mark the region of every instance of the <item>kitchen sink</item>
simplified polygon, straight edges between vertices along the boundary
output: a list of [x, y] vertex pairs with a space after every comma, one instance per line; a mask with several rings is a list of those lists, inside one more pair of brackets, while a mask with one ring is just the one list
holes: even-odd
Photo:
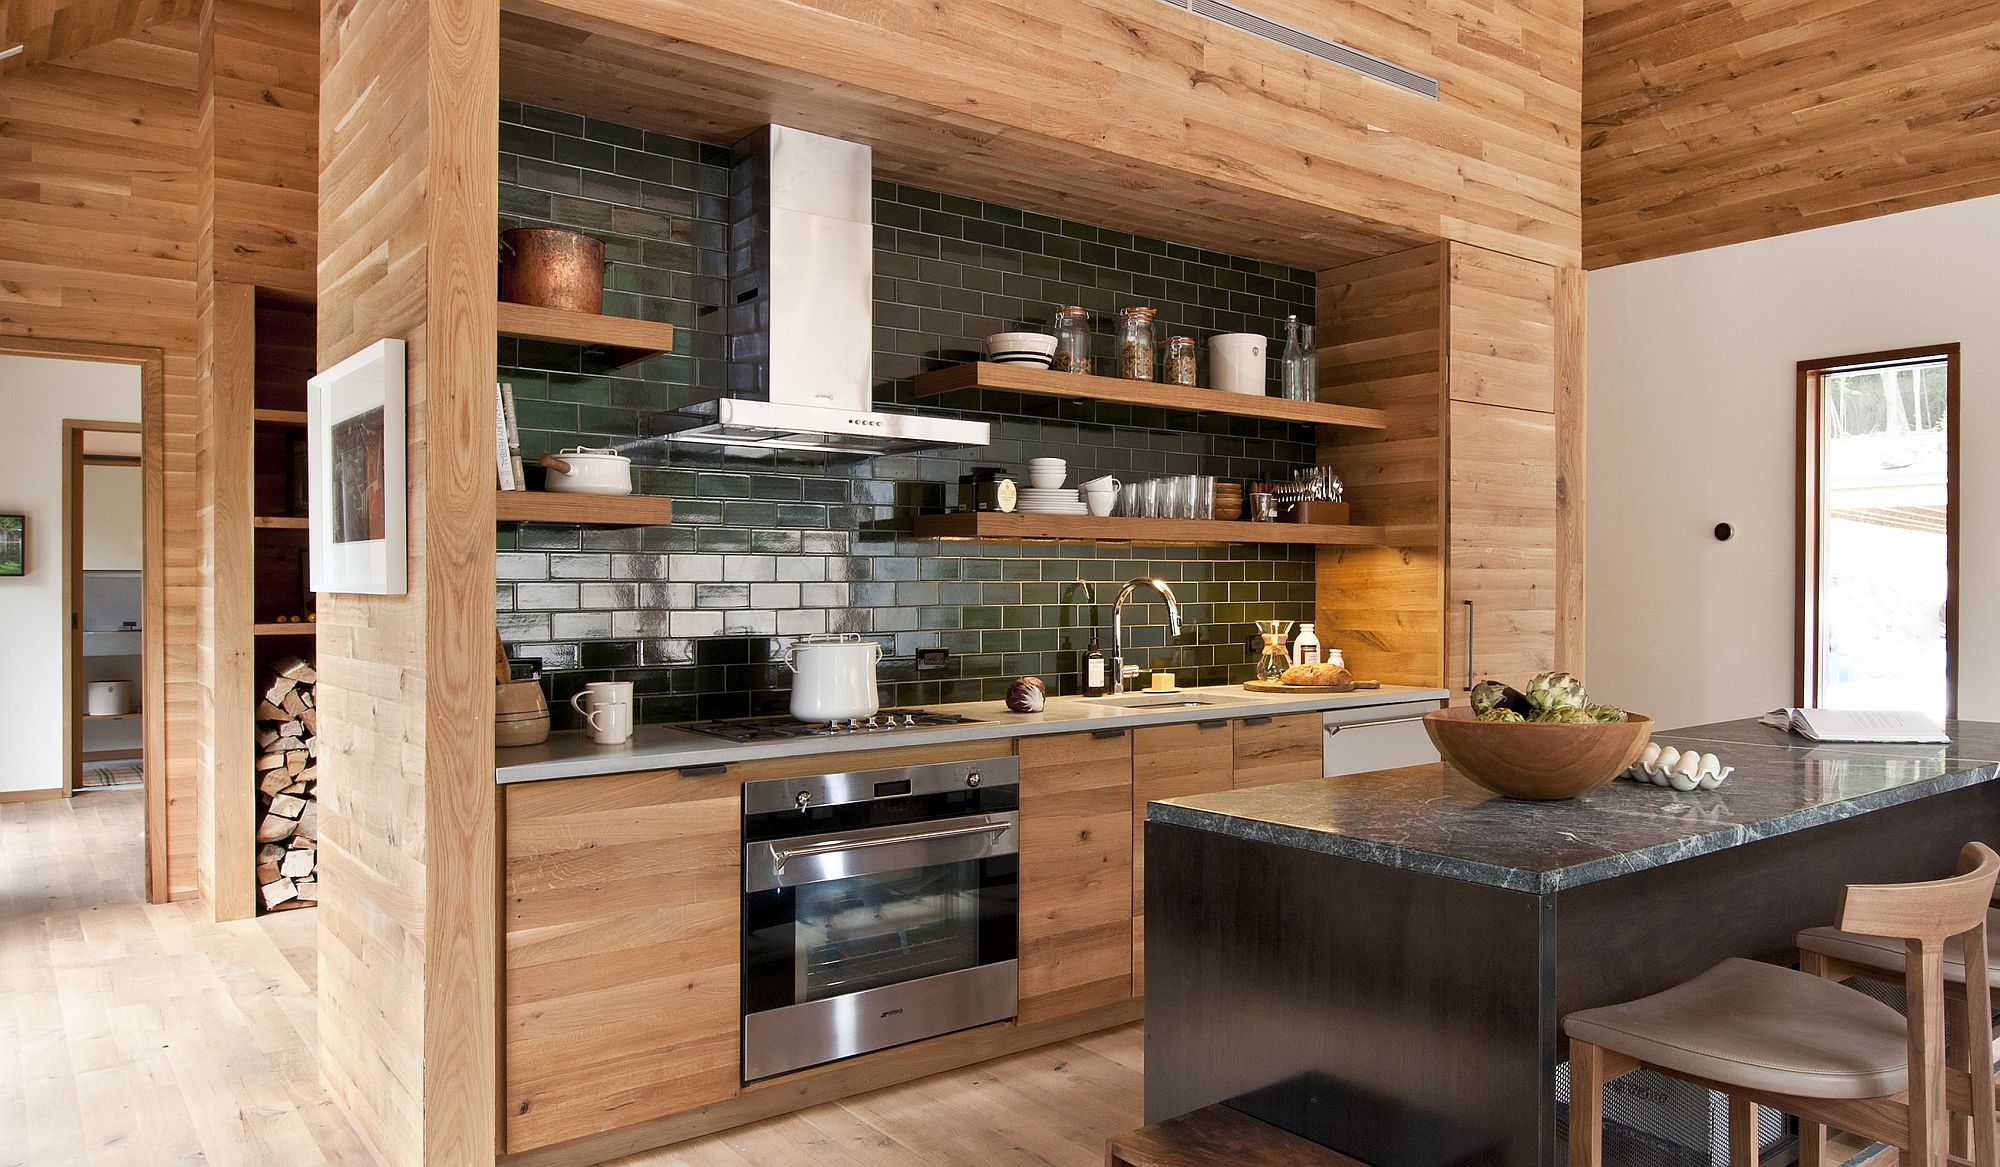
[[1255, 704], [1255, 699], [1202, 692], [1174, 693], [1158, 693], [1146, 691], [1137, 691], [1116, 696], [1079, 699], [1081, 703], [1128, 709], [1178, 709]]

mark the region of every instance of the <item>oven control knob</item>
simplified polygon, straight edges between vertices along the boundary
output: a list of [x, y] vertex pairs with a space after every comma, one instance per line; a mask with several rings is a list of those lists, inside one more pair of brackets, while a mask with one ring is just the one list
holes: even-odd
[[812, 796], [809, 790], [800, 790], [795, 797], [795, 803], [799, 811], [804, 812], [809, 808]]
[[967, 787], [976, 788], [981, 784], [981, 773], [977, 770], [969, 771], [966, 778]]

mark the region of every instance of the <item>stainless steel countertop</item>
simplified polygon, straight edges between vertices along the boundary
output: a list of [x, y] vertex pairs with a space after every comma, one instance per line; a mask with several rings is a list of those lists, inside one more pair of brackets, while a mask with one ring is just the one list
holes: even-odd
[[928, 729], [753, 743], [736, 743], [663, 725], [642, 725], [627, 743], [598, 746], [580, 732], [557, 733], [540, 745], [496, 750], [496, 781], [510, 783], [734, 763], [765, 759], [817, 756], [894, 747], [933, 745], [1276, 714], [1356, 708], [1449, 698], [1445, 689], [1392, 686], [1343, 694], [1269, 695], [1247, 692], [1237, 685], [1182, 689], [1180, 697], [1215, 697], [1218, 704], [1169, 709], [1125, 709], [1094, 703], [1097, 698], [1052, 697], [1043, 713], [1013, 714], [1002, 701], [926, 706], [934, 710], [978, 719], [974, 723]]

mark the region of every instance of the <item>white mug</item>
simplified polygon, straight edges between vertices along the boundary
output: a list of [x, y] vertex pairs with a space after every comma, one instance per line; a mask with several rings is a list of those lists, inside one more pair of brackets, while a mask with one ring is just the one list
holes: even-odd
[[592, 682], [572, 697], [571, 704], [584, 718], [594, 741], [600, 744], [619, 744], [629, 739], [634, 732], [634, 687], [632, 682]]
[[1083, 483], [1080, 488], [1083, 492], [1107, 491], [1115, 494], [1123, 484], [1113, 476], [1106, 475]]
[[1117, 492], [1112, 490], [1090, 490], [1084, 492], [1083, 498], [1089, 513], [1093, 516], [1104, 517], [1112, 514], [1118, 497]]

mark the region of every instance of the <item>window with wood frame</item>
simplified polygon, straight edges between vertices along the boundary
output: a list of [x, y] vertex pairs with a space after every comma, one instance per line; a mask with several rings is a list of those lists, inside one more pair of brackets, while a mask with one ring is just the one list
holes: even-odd
[[1798, 366], [1799, 422], [1797, 704], [1821, 708], [1918, 710], [1940, 718], [1956, 716], [1960, 345], [1950, 344], [1801, 362]]

